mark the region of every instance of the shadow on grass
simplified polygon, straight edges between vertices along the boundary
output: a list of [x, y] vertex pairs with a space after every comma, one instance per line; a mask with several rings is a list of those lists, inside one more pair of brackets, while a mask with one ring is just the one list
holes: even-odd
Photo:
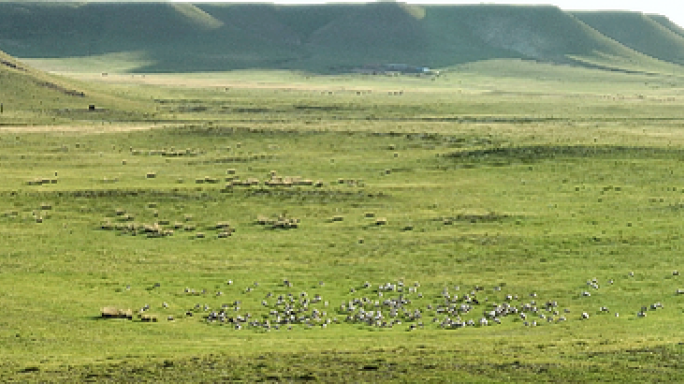
[[488, 148], [475, 150], [457, 151], [442, 155], [443, 158], [459, 163], [474, 164], [501, 165], [506, 165], [518, 162], [523, 163], [532, 163], [543, 160], [563, 158], [618, 158], [622, 160], [628, 160], [634, 158], [665, 158], [675, 160], [684, 160], [684, 150], [646, 147], [618, 146], [596, 146], [578, 145], [576, 146], [532, 146]]

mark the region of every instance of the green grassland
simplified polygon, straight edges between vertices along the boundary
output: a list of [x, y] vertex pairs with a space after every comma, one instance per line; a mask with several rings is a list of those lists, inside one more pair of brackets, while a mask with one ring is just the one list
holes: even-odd
[[[377, 382], [682, 381], [683, 331], [678, 327], [684, 313], [681, 266], [684, 139], [682, 132], [684, 78], [677, 73], [647, 75], [511, 60], [493, 60], [456, 66], [432, 77], [347, 75], [325, 76], [304, 73], [257, 71], [158, 75], [102, 74], [92, 58], [67, 77], [3, 65], [0, 75], [13, 80], [0, 94], [12, 97], [0, 119], [0, 309], [0, 378], [4, 381], [338, 381]], [[38, 86], [33, 94], [19, 94], [19, 89], [42, 79], [93, 96], [70, 98]], [[131, 309], [131, 319], [102, 317], [105, 308]], [[516, 308], [518, 314], [488, 316], [496, 308]], [[102, 105], [110, 114], [87, 111], [88, 104]], [[135, 56], [118, 56], [121, 69]]]

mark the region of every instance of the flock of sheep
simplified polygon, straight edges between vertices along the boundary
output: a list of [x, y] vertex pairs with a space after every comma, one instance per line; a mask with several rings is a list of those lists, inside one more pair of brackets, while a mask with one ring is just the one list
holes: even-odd
[[[583, 311], [572, 310], [553, 299], [542, 299], [534, 292], [522, 295], [504, 292], [504, 288], [499, 286], [488, 288], [474, 286], [466, 289], [458, 286], [445, 287], [439, 292], [425, 293], [418, 282], [408, 283], [402, 280], [373, 284], [366, 282], [336, 296], [338, 301], [334, 303], [318, 293], [295, 289], [294, 284], [289, 280], [267, 287], [255, 282], [242, 289], [236, 289], [232, 280], [228, 280], [226, 289], [232, 293], [230, 299], [223, 291], [185, 288], [183, 295], [196, 297], [203, 300], [187, 308], [174, 308], [165, 301], [155, 308], [147, 303], [134, 314], [133, 311], [106, 307], [102, 309], [102, 317], [120, 317], [145, 321], [158, 321], [164, 317], [169, 321], [200, 319], [207, 324], [223, 326], [237, 330], [248, 329], [264, 331], [291, 330], [298, 328], [321, 329], [342, 324], [374, 328], [397, 328], [412, 331], [428, 327], [442, 329], [456, 329], [470, 327], [490, 327], [508, 322], [530, 327], [562, 323], [571, 320], [587, 321], [595, 316], [605, 316], [611, 313], [614, 318], [620, 318], [619, 313], [611, 311], [606, 305]], [[656, 301], [635, 309], [630, 315], [641, 318], [646, 317], [648, 312], [663, 310], [663, 304]], [[597, 279], [587, 280], [587, 286], [595, 292], [601, 289]], [[578, 298], [591, 297], [591, 291], [578, 292]], [[606, 280], [605, 285], [614, 285], [614, 280]], [[678, 290], [672, 294], [683, 294], [684, 290]], [[319, 286], [322, 291], [325, 283], [319, 282]], [[339, 296], [345, 297], [339, 302]]]

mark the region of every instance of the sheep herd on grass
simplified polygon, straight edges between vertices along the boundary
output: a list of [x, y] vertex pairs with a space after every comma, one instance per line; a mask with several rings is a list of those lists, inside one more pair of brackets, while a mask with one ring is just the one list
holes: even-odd
[[[510, 323], [528, 327], [549, 326], [572, 321], [590, 321], [596, 316], [605, 316], [612, 313], [615, 320], [620, 318], [619, 313], [611, 311], [607, 306], [598, 306], [592, 310], [578, 310], [565, 307], [554, 298], [542, 298], [535, 292], [520, 294], [508, 292], [501, 286], [486, 288], [478, 285], [467, 288], [456, 286], [446, 286], [439, 292], [425, 292], [417, 281], [410, 283], [400, 280], [373, 284], [367, 281], [337, 294], [335, 302], [316, 291], [325, 289], [322, 281], [313, 290], [297, 289], [292, 281], [286, 279], [277, 284], [260, 284], [256, 282], [247, 285], [244, 289], [236, 288], [233, 280], [226, 281], [226, 289], [230, 294], [217, 290], [185, 288], [181, 295], [203, 299], [188, 307], [174, 307], [166, 302], [153, 310], [151, 305], [147, 304], [140, 308], [135, 318], [141, 321], [158, 321], [158, 316], [150, 313], [164, 314], [168, 321], [201, 321], [209, 325], [220, 326], [236, 330], [274, 331], [300, 329], [323, 329], [344, 324], [364, 329], [400, 329], [415, 331], [426, 328], [450, 330], [465, 328], [484, 328]], [[106, 307], [102, 309], [102, 317], [133, 319], [132, 311]], [[634, 318], [645, 318], [649, 312], [661, 311], [665, 306], [657, 301], [633, 311]], [[587, 284], [596, 290], [602, 289], [597, 279], [590, 279]], [[606, 284], [614, 284], [613, 280], [608, 280]]]
[[[120, 217], [124, 222], [113, 223], [107, 220], [102, 223], [100, 227], [103, 230], [116, 231], [120, 233], [135, 236], [141, 235], [150, 238], [156, 238], [173, 236], [176, 230], [183, 230], [187, 232], [191, 232], [197, 229], [196, 225], [187, 223], [174, 222], [172, 226], [169, 220], [158, 220], [151, 224], [128, 222], [133, 220], [133, 215], [125, 214]], [[227, 222], [218, 222], [213, 227], [207, 228], [216, 231], [216, 237], [220, 239], [230, 237], [236, 230]], [[196, 238], [206, 238], [205, 232], [198, 232], [194, 234]]]
[[[134, 223], [135, 216], [118, 207], [115, 212], [118, 222], [114, 223], [109, 219], [104, 219], [100, 226], [101, 230], [114, 230], [120, 233], [134, 236], [144, 235], [150, 238], [161, 238], [171, 236], [178, 230], [184, 230], [188, 232], [197, 230], [194, 224], [183, 224], [175, 221], [172, 228], [169, 220], [157, 220], [153, 223]], [[270, 188], [277, 187], [310, 186], [317, 188], [324, 187], [324, 182], [319, 180], [315, 182], [310, 179], [305, 179], [299, 176], [279, 176], [277, 171], [270, 171], [263, 185]], [[257, 218], [256, 223], [274, 229], [295, 229], [299, 227], [301, 221], [296, 218], [289, 218], [282, 215], [272, 218], [261, 216]], [[251, 177], [241, 180], [234, 168], [226, 170], [227, 177], [224, 179], [228, 182], [221, 192], [227, 192], [232, 191], [233, 187], [243, 186], [244, 187], [257, 186], [261, 184], [259, 179]], [[363, 186], [363, 180], [343, 179], [338, 179], [336, 183], [351, 186]], [[207, 176], [196, 179], [196, 183], [201, 184], [207, 183], [214, 184], [219, 182], [218, 178]], [[225, 228], [217, 233], [216, 238], [227, 238], [234, 232], [235, 228]], [[377, 218], [374, 223], [379, 226], [387, 224], [387, 218]], [[145, 178], [152, 179], [157, 177], [155, 172], [148, 172]], [[199, 239], [208, 237], [202, 232], [197, 232], [194, 237]], [[159, 212], [155, 209], [154, 214], [155, 219], [159, 216]], [[340, 216], [332, 221], [342, 221]], [[157, 208], [156, 202], [154, 206], [149, 208]], [[215, 229], [220, 229], [218, 224]], [[185, 222], [189, 221], [187, 216]]]

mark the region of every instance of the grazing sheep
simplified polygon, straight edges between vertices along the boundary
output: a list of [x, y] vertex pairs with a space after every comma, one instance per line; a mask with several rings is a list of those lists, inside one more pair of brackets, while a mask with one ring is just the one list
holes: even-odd
[[105, 307], [101, 309], [101, 316], [104, 318], [121, 318], [132, 319], [133, 313], [131, 309], [124, 310], [113, 307]]
[[583, 312], [581, 316], [581, 319], [589, 319], [589, 314], [585, 312]]
[[156, 322], [158, 321], [156, 316], [153, 316], [148, 314], [144, 314], [140, 316], [140, 320], [143, 322]]

